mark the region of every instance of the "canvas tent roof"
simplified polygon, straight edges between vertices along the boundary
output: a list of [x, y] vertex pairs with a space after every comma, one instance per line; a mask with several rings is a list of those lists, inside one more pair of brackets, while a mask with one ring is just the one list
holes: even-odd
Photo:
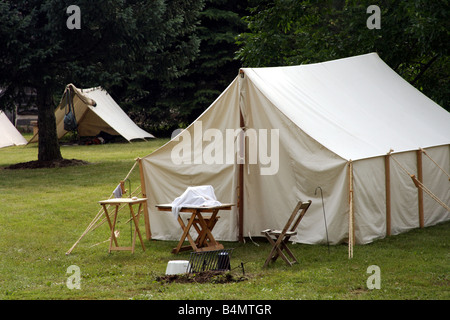
[[0, 148], [11, 146], [26, 145], [27, 141], [14, 126], [10, 121], [4, 112], [0, 111]]
[[[55, 111], [58, 139], [62, 138], [67, 132], [64, 128], [64, 123], [65, 107], [67, 103], [66, 95], [69, 89], [71, 90], [73, 99], [73, 104], [78, 125], [78, 134], [81, 136], [96, 136], [102, 131], [112, 135], [118, 135], [122, 136], [129, 141], [136, 139], [154, 138], [154, 136], [140, 128], [132, 121], [108, 93], [108, 92], [100, 87], [85, 89], [79, 89], [70, 83], [62, 96], [60, 103]], [[36, 142], [38, 139], [37, 133], [29, 142]]]
[[[449, 173], [450, 169], [450, 114], [401, 78], [381, 60], [376, 53], [309, 65], [267, 68], [245, 68], [199, 118], [175, 138], [154, 152], [141, 159], [143, 185], [148, 198], [147, 237], [165, 240], [178, 240], [181, 234], [177, 221], [173, 217], [156, 211], [155, 204], [170, 203], [190, 186], [213, 185], [218, 201], [237, 204], [232, 211], [223, 213], [213, 232], [216, 239], [233, 241], [243, 236], [259, 236], [261, 231], [268, 228], [282, 229], [298, 200], [312, 200], [312, 204], [298, 229], [299, 233], [293, 240], [305, 243], [324, 243], [326, 239], [321, 195], [315, 192], [318, 186], [322, 188], [330, 243], [339, 243], [355, 237], [356, 243], [367, 243], [390, 234], [396, 234], [415, 228], [450, 220], [450, 213], [435, 201], [425, 195], [423, 199], [409, 176], [394, 162], [394, 158], [416, 176], [421, 169], [423, 182], [443, 203], [450, 203], [449, 180], [433, 162], [425, 159], [419, 162], [421, 148], [425, 148], [428, 155]], [[392, 148], [395, 152], [387, 156]], [[247, 140], [240, 139], [243, 134]]]
[[262, 93], [282, 112], [306, 133], [342, 158], [355, 160], [387, 154], [386, 145], [398, 152], [417, 149], [418, 146], [425, 147], [449, 143], [450, 134], [449, 113], [420, 92], [397, 74], [373, 52], [367, 55], [308, 65], [268, 68], [243, 68], [245, 73]]

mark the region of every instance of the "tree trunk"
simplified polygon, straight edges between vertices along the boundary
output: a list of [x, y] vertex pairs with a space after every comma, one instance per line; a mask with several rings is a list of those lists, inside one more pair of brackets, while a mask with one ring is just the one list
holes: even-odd
[[54, 109], [51, 92], [48, 88], [42, 87], [37, 89], [38, 124], [39, 131], [38, 134], [39, 143], [38, 150], [38, 161], [48, 161], [61, 160], [62, 158], [56, 130], [56, 123]]

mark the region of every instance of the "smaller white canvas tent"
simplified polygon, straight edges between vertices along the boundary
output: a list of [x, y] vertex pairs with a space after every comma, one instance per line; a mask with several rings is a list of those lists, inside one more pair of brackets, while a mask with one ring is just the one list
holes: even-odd
[[[154, 138], [154, 136], [140, 128], [134, 123], [114, 100], [105, 90], [100, 87], [85, 89], [78, 89], [72, 84], [68, 84], [55, 113], [58, 139], [62, 138], [67, 132], [64, 128], [64, 117], [66, 113], [67, 99], [67, 95], [70, 89], [70, 95], [73, 100], [73, 107], [78, 126], [78, 133], [80, 137], [92, 136], [96, 136], [102, 131], [114, 136], [121, 136], [130, 141], [136, 139]], [[29, 142], [38, 142], [38, 134], [35, 134]]]
[[25, 145], [27, 142], [26, 140], [14, 126], [10, 121], [4, 112], [0, 111], [0, 148], [11, 146]]

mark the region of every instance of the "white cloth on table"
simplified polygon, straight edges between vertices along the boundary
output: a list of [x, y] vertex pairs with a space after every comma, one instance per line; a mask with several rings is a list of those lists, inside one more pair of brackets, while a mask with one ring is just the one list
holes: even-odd
[[172, 203], [172, 213], [175, 219], [177, 219], [180, 211], [183, 206], [214, 206], [221, 205], [221, 202], [217, 201], [217, 199], [214, 192], [214, 188], [210, 185], [200, 186], [188, 187], [183, 194], [175, 199]]

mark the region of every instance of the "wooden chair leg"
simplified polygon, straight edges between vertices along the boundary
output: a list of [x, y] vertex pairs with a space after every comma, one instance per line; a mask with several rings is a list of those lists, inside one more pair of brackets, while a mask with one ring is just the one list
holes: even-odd
[[283, 251], [283, 244], [285, 243], [280, 243], [277, 247], [277, 252], [280, 257], [289, 265], [292, 266], [293, 263], [287, 258]]
[[283, 248], [286, 252], [293, 260], [292, 262], [291, 260], [291, 266], [293, 263], [297, 263], [298, 261], [295, 256], [292, 252], [287, 245], [290, 238], [289, 236], [287, 239], [286, 237], [282, 243], [282, 246]]
[[[262, 232], [266, 237], [272, 245], [271, 251], [264, 265], [265, 266], [271, 261], [276, 261], [279, 256], [290, 266], [293, 264], [298, 262], [294, 255], [287, 245], [290, 237], [297, 234], [296, 230], [299, 224], [306, 212], [310, 206], [312, 201], [309, 200], [305, 202], [299, 201], [291, 215], [282, 231], [273, 231], [270, 229], [263, 230]], [[271, 235], [275, 236], [277, 240], [272, 239]], [[289, 259], [285, 254], [286, 253], [292, 260]]]
[[[294, 263], [298, 263], [298, 261], [292, 252], [288, 247], [287, 244], [290, 237], [288, 237], [283, 240], [279, 238], [273, 239], [267, 232], [263, 232], [266, 237], [271, 245], [272, 245], [272, 248], [265, 262], [264, 267], [265, 267], [271, 262], [269, 261], [275, 262], [280, 256], [288, 265], [292, 266]], [[292, 261], [284, 254], [283, 250], [293, 259]]]
[[[274, 255], [276, 252], [276, 244], [274, 240], [272, 238], [267, 232], [263, 232], [266, 237], [267, 238], [269, 242], [272, 246], [271, 250], [264, 264], [264, 267], [266, 267], [274, 257]], [[275, 259], [276, 261], [276, 258]]]

